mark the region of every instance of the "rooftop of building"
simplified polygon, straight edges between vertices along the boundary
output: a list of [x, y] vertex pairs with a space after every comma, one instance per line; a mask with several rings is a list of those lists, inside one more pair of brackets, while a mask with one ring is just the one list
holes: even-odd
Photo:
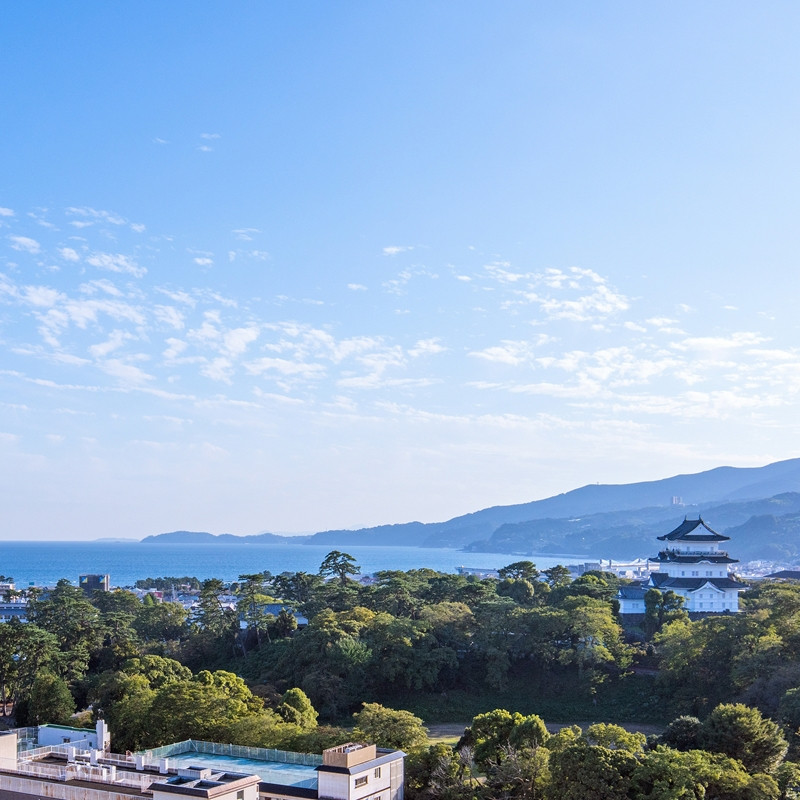
[[161, 763], [163, 759], [171, 768], [196, 765], [257, 775], [261, 781], [278, 785], [317, 789], [318, 780], [316, 768], [323, 763], [323, 755], [299, 753], [274, 749], [248, 747], [223, 743], [214, 743], [195, 740], [186, 740], [136, 754], [147, 763]]
[[[224, 794], [258, 784], [262, 792], [272, 792], [301, 799], [317, 797], [320, 771], [354, 774], [402, 758], [405, 752], [378, 748], [374, 745], [352, 742], [324, 751], [321, 755], [189, 740], [135, 753], [115, 754], [94, 747], [84, 739], [53, 745], [37, 746], [38, 737], [31, 728], [6, 731], [0, 739], [13, 735], [17, 743], [8, 742], [17, 758], [11, 759], [7, 747], [0, 761], [0, 772], [12, 772], [47, 783], [59, 782], [136, 797], [152, 797], [154, 792], [201, 798], [211, 800]], [[66, 726], [41, 726], [75, 734], [93, 732]]]
[[653, 585], [659, 589], [680, 589], [690, 591], [695, 591], [707, 585], [711, 586], [721, 591], [730, 590], [743, 591], [749, 588], [749, 586], [733, 578], [727, 577], [676, 577], [654, 572], [650, 579]]
[[686, 517], [683, 522], [671, 532], [662, 536], [656, 537], [661, 541], [680, 541], [689, 543], [698, 542], [716, 542], [727, 541], [731, 538], [718, 533], [712, 529], [700, 517], [696, 520], [688, 520]]
[[648, 560], [652, 562], [669, 563], [699, 563], [704, 562], [722, 564], [738, 563], [738, 560], [731, 558], [725, 551], [694, 551], [688, 553], [672, 550], [664, 550], [659, 552], [656, 557], [652, 557]]

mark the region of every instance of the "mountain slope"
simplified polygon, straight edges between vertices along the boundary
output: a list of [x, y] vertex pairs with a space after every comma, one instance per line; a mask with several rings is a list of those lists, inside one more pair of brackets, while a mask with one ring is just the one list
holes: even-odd
[[800, 492], [800, 459], [791, 459], [756, 468], [721, 467], [700, 473], [675, 476], [655, 481], [616, 485], [589, 485], [552, 497], [523, 504], [491, 507], [439, 523], [411, 523], [362, 529], [358, 531], [330, 531], [314, 534], [306, 540], [310, 544], [347, 544], [418, 545], [430, 547], [465, 547], [476, 541], [488, 540], [501, 525], [548, 519], [567, 519], [600, 513], [660, 507], [669, 510], [673, 497], [680, 497], [687, 506], [737, 500], [757, 499], [789, 492]]

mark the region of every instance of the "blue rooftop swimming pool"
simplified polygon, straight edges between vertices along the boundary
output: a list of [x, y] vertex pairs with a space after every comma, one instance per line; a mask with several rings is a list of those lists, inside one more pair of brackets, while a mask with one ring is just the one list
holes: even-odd
[[168, 758], [169, 768], [207, 767], [224, 771], [258, 775], [264, 782], [287, 786], [316, 789], [318, 785], [316, 766], [322, 763], [322, 756], [316, 755], [189, 740], [150, 750], [144, 752], [153, 763], [162, 758]]
[[314, 766], [267, 761], [237, 757], [194, 752], [189, 752], [184, 754], [169, 756], [169, 766], [185, 768], [192, 766], [208, 767], [233, 772], [259, 775], [263, 782], [317, 789], [317, 774]]

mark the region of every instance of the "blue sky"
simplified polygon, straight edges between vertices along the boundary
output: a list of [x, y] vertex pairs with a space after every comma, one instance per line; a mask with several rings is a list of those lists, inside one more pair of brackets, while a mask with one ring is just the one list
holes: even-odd
[[5, 501], [1, 537], [13, 539], [136, 537], [173, 529], [295, 532], [450, 517], [492, 505], [529, 501], [590, 483], [647, 480], [724, 465], [756, 467], [800, 452], [797, 287], [800, 85], [800, 7], [793, 3], [267, 2], [12, 3], [3, 11], [0, 158], [0, 472]]

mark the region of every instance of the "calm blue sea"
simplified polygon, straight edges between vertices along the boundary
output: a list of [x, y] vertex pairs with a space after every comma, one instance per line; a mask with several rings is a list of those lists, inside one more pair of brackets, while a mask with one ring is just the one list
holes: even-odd
[[[161, 544], [82, 542], [0, 542], [0, 574], [12, 577], [20, 588], [29, 585], [51, 585], [63, 577], [76, 584], [80, 574], [109, 574], [112, 586], [132, 586], [137, 579], [165, 576], [195, 576], [201, 579], [216, 577], [226, 581], [236, 580], [239, 575], [267, 570], [275, 574], [285, 571], [316, 572], [331, 546], [291, 544]], [[464, 553], [453, 549], [375, 546], [338, 548], [353, 555], [365, 575], [383, 569], [405, 570], [426, 567], [445, 572], [456, 572], [458, 566], [495, 569], [518, 560], [523, 557], [501, 554]], [[539, 568], [583, 560], [577, 557], [530, 556]]]

